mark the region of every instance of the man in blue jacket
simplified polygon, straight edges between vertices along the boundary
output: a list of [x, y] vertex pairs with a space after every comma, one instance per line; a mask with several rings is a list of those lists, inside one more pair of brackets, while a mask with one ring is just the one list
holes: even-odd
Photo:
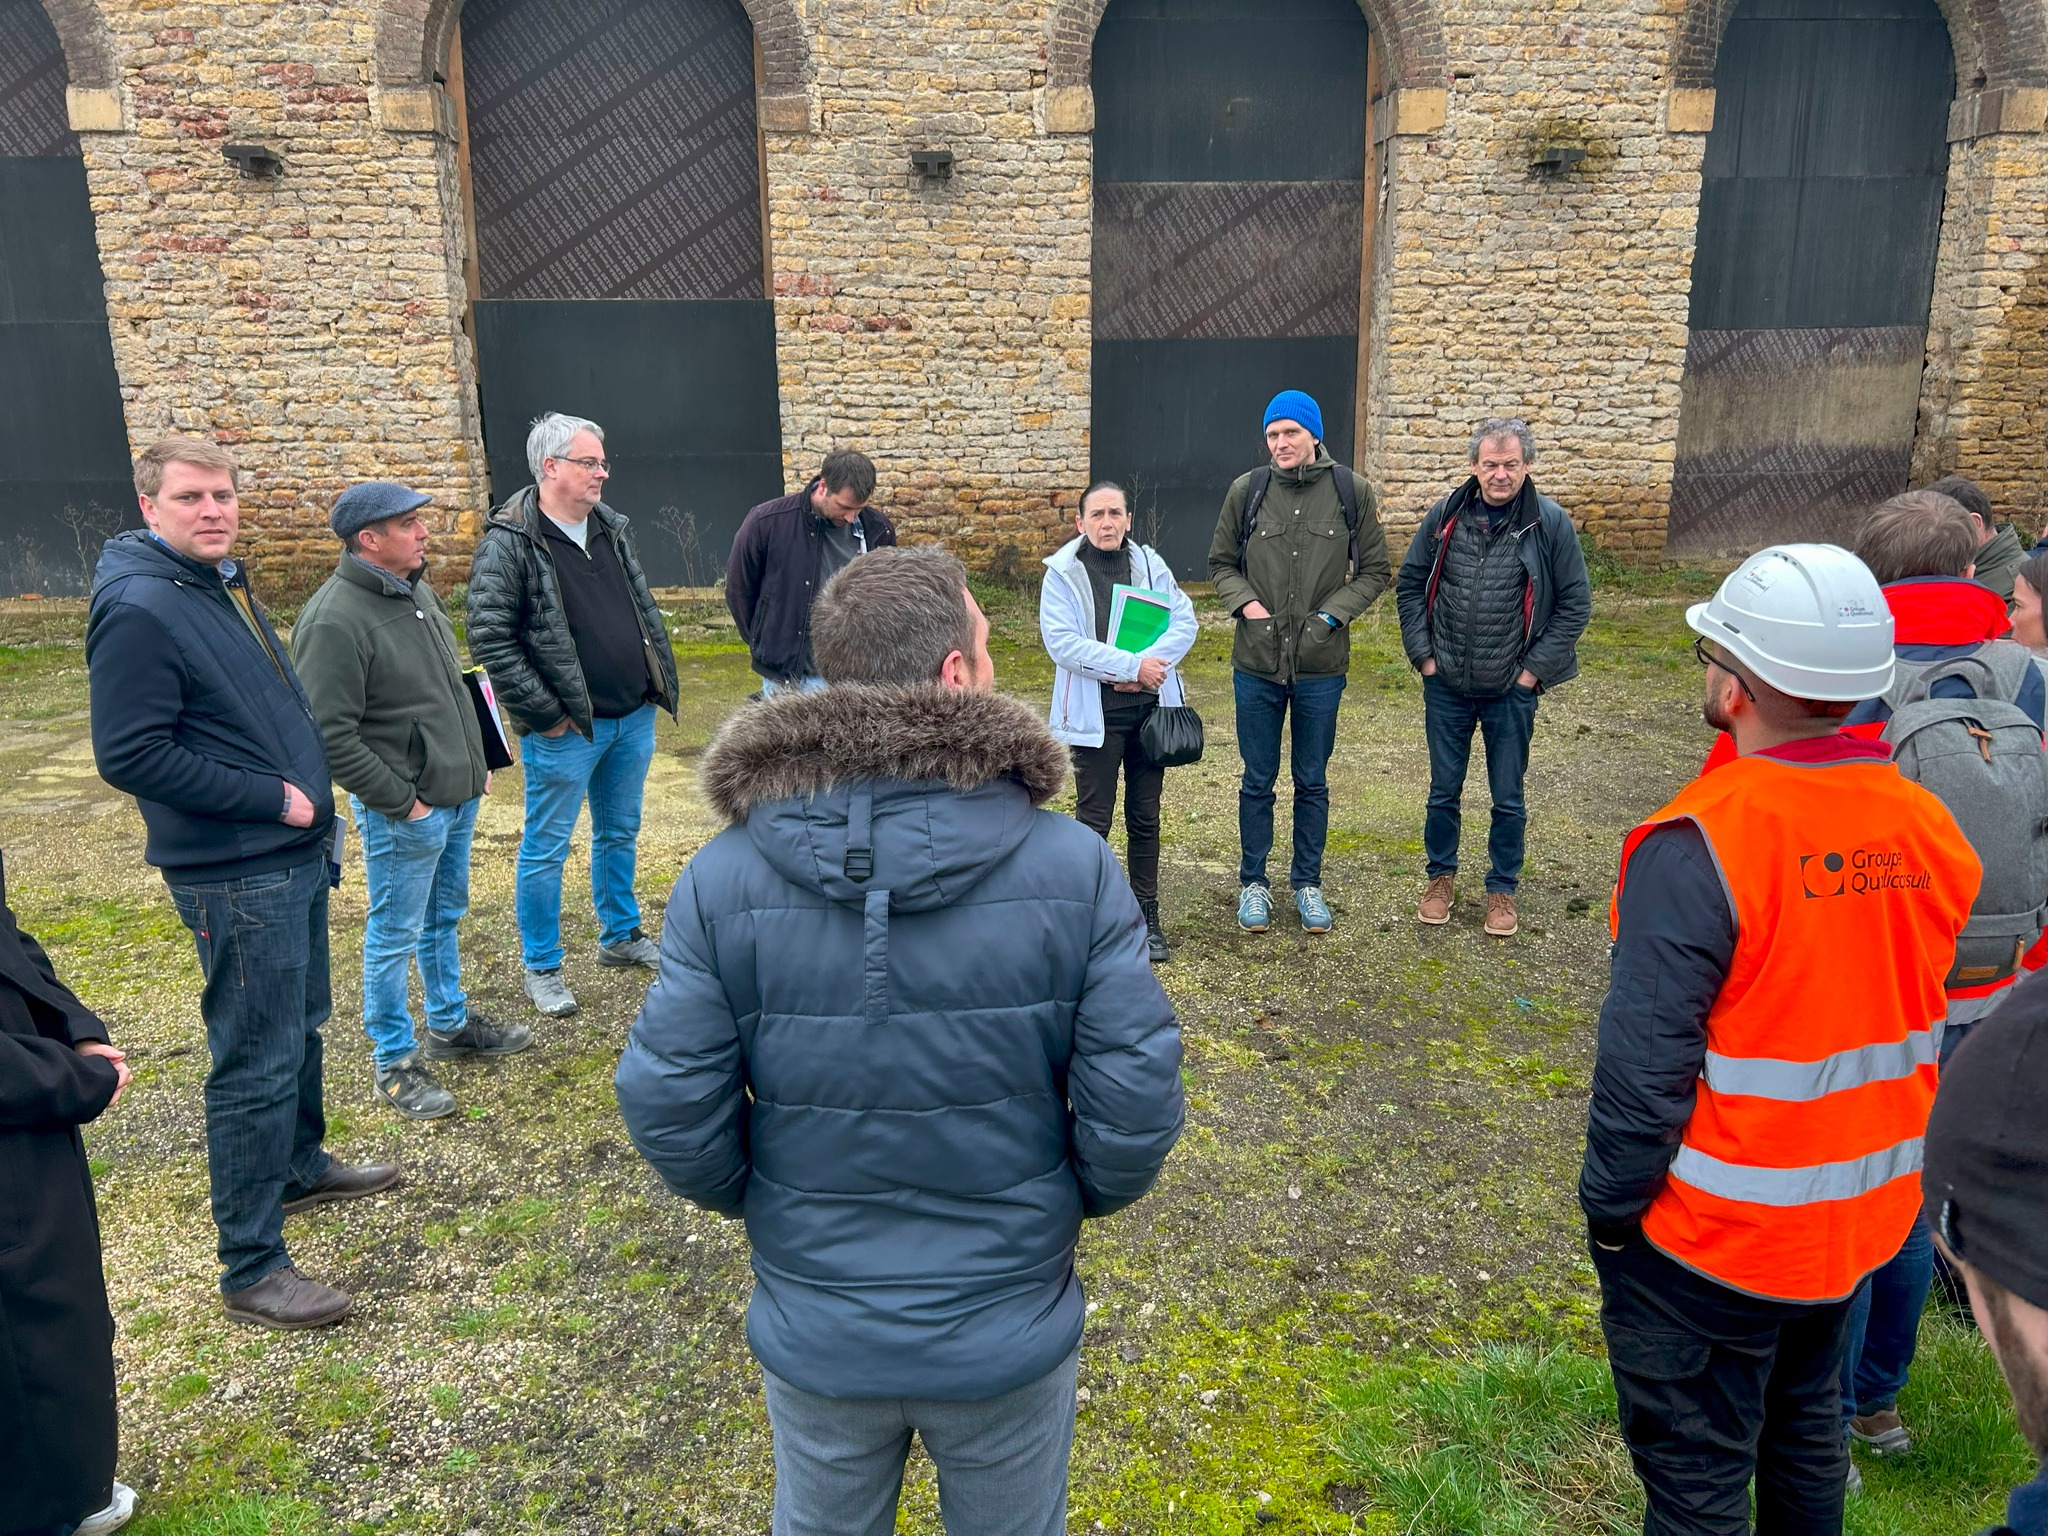
[[211, 1194], [226, 1311], [235, 1319], [279, 1330], [338, 1323], [352, 1308], [348, 1294], [298, 1274], [281, 1238], [284, 1215], [320, 1203], [375, 1193], [399, 1181], [396, 1165], [344, 1166], [324, 1151], [321, 1025], [330, 1013], [327, 913], [334, 804], [322, 734], [286, 652], [230, 553], [239, 528], [233, 459], [214, 443], [172, 436], [154, 445], [136, 462], [135, 481], [146, 530], [130, 530], [108, 541], [96, 572], [87, 635], [92, 734], [98, 770], [110, 786], [135, 796], [147, 830], [146, 858], [162, 872], [180, 916], [194, 937], [205, 982], [201, 1003], [212, 1061], [205, 1089]]
[[825, 691], [778, 695], [729, 719], [705, 755], [703, 787], [728, 824], [683, 870], [667, 912], [658, 971], [615, 1078], [634, 1142], [675, 1192], [712, 1211], [745, 1217], [757, 1282], [748, 1316], [749, 1340], [765, 1371], [777, 1470], [775, 1530], [788, 1536], [885, 1536], [890, 1531], [912, 1432], [935, 1462], [948, 1530], [1050, 1536], [1063, 1532], [1083, 1299], [1073, 1262], [1081, 1220], [1128, 1206], [1151, 1187], [1181, 1128], [1180, 1043], [1172, 1008], [1149, 970], [1143, 918], [1107, 842], [1045, 806], [1066, 779], [1067, 753], [1028, 707], [993, 693], [986, 620], [966, 592], [960, 563], [937, 550], [883, 550], [850, 564], [819, 598], [813, 631]]

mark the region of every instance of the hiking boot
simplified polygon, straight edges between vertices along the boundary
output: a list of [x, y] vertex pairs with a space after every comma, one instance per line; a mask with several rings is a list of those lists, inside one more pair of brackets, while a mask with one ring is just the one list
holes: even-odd
[[1425, 925], [1438, 926], [1449, 924], [1454, 896], [1454, 876], [1442, 875], [1431, 879], [1417, 909], [1417, 920]]
[[1237, 911], [1237, 920], [1241, 930], [1248, 933], [1262, 933], [1267, 931], [1270, 925], [1271, 897], [1267, 886], [1260, 884], [1247, 884], [1241, 890]]
[[443, 1060], [469, 1056], [504, 1056], [527, 1049], [532, 1039], [530, 1028], [522, 1023], [500, 1024], [478, 1012], [470, 1011], [461, 1030], [445, 1035], [429, 1028], [421, 1053], [430, 1060]]
[[73, 1536], [105, 1536], [125, 1525], [134, 1514], [137, 1502], [135, 1490], [116, 1480], [113, 1485], [109, 1504], [90, 1516], [76, 1527]]
[[285, 1214], [293, 1214], [323, 1203], [363, 1197], [387, 1190], [400, 1182], [403, 1170], [396, 1164], [349, 1165], [332, 1159], [327, 1169], [314, 1183], [294, 1194], [288, 1185], [281, 1207]]
[[1147, 930], [1148, 958], [1153, 965], [1167, 962], [1170, 957], [1159, 913], [1159, 902], [1155, 900], [1140, 900], [1139, 905], [1145, 920]]
[[1868, 1414], [1850, 1418], [1849, 1427], [1851, 1438], [1867, 1447], [1876, 1455], [1889, 1457], [1904, 1456], [1913, 1449], [1912, 1440], [1895, 1407], [1887, 1407]]
[[1513, 895], [1503, 892], [1488, 892], [1486, 896], [1486, 915], [1484, 921], [1484, 931], [1490, 936], [1506, 938], [1516, 934], [1519, 926], [1517, 909]]
[[1323, 934], [1329, 932], [1333, 923], [1332, 914], [1319, 888], [1315, 886], [1307, 886], [1295, 890], [1295, 903], [1305, 932], [1312, 934]]
[[420, 1051], [416, 1049], [385, 1067], [376, 1069], [374, 1082], [377, 1096], [407, 1119], [419, 1121], [438, 1119], [453, 1113], [457, 1106], [452, 1094], [437, 1083], [422, 1063]]
[[579, 1009], [579, 1004], [561, 976], [559, 968], [542, 971], [526, 970], [523, 977], [524, 991], [538, 1011], [549, 1017], [564, 1017], [575, 1014]]
[[327, 1326], [344, 1320], [352, 1309], [352, 1299], [347, 1293], [304, 1277], [289, 1262], [246, 1288], [223, 1296], [224, 1309], [230, 1318], [279, 1331], [291, 1331]]
[[627, 938], [613, 944], [599, 946], [598, 961], [600, 965], [616, 967], [639, 966], [652, 970], [658, 968], [659, 952], [657, 944], [636, 927]]

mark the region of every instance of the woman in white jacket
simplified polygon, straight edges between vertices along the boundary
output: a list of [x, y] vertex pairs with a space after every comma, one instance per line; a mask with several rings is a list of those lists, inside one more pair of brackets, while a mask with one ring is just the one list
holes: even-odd
[[[1078, 796], [1076, 819], [1106, 838], [1113, 818], [1120, 767], [1124, 778], [1127, 874], [1147, 923], [1150, 958], [1157, 964], [1169, 957], [1159, 913], [1160, 803], [1165, 769], [1146, 761], [1140, 742], [1143, 725], [1156, 707], [1186, 702], [1175, 667], [1192, 646], [1198, 630], [1192, 605], [1157, 552], [1129, 539], [1132, 517], [1123, 488], [1105, 480], [1088, 488], [1076, 519], [1079, 535], [1046, 560], [1040, 607], [1041, 634], [1056, 669], [1050, 715], [1051, 730], [1073, 753]], [[1109, 609], [1116, 585], [1141, 588], [1167, 600], [1171, 618], [1166, 633], [1140, 652], [1123, 651], [1107, 643]]]

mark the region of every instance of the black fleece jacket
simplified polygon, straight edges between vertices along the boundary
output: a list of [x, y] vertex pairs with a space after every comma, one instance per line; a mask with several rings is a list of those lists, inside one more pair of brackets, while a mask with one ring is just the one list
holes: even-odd
[[[223, 881], [292, 867], [315, 858], [330, 835], [334, 807], [328, 760], [319, 726], [284, 646], [251, 599], [261, 644], [238, 608], [233, 589], [246, 590], [246, 573], [231, 559], [216, 567], [184, 557], [147, 531], [129, 530], [108, 541], [96, 571], [86, 641], [94, 751], [100, 775], [115, 788], [135, 796], [147, 829], [146, 859], [177, 884]], [[309, 828], [284, 824], [286, 780], [310, 797], [315, 813]]]

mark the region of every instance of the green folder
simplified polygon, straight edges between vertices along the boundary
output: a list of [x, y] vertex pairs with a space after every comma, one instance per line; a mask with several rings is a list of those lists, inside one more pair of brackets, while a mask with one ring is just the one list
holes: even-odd
[[1108, 625], [1108, 643], [1120, 650], [1141, 654], [1165, 635], [1171, 623], [1171, 606], [1164, 596], [1149, 590], [1118, 583], [1113, 589]]

